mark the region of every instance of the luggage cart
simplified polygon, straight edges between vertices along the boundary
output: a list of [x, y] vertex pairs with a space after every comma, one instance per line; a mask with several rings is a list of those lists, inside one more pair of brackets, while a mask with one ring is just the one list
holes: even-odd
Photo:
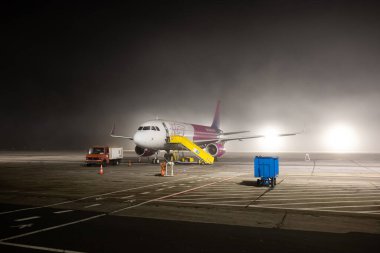
[[269, 186], [269, 185], [273, 187], [276, 185], [276, 179], [279, 173], [279, 164], [278, 157], [270, 157], [256, 156], [254, 159], [254, 175], [255, 177], [259, 177], [259, 179], [257, 179], [257, 185], [260, 186]]

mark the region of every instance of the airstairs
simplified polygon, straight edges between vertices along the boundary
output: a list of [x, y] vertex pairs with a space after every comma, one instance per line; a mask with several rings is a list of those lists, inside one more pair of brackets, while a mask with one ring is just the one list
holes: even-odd
[[193, 142], [191, 141], [187, 138], [183, 136], [174, 135], [176, 136], [172, 136], [168, 137], [168, 143], [175, 144], [180, 144], [194, 154], [202, 161], [206, 164], [213, 164], [214, 162], [214, 157]]

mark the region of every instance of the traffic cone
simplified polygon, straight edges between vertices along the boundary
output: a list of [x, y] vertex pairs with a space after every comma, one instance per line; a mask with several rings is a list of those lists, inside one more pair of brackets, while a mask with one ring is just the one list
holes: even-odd
[[101, 163], [100, 169], [98, 173], [98, 174], [103, 175], [104, 171], [103, 173], [103, 167]]

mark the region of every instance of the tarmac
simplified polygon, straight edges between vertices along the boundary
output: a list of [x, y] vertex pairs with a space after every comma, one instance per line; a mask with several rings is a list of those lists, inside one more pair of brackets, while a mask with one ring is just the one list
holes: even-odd
[[305, 161], [305, 153], [284, 153], [274, 154], [280, 157], [280, 174], [275, 188], [257, 186], [253, 173], [253, 158], [257, 155], [274, 155], [259, 153], [229, 153], [212, 165], [175, 165], [173, 177], [160, 177], [160, 165], [150, 163], [145, 157], [139, 163], [134, 153], [126, 153], [122, 165], [105, 167], [103, 175], [98, 174], [99, 167], [87, 167], [83, 165], [85, 152], [21, 151], [8, 152], [2, 151], [0, 155], [0, 252], [124, 252], [128, 251], [149, 252], [251, 252], [258, 250], [290, 252], [361, 252], [378, 248], [380, 244], [380, 154], [310, 154], [311, 161]]

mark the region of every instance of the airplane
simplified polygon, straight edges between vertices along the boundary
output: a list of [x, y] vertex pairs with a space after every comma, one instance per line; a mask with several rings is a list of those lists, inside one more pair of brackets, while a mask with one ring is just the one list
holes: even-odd
[[[224, 146], [226, 142], [231, 141], [266, 137], [266, 135], [236, 136], [237, 134], [248, 133], [248, 131], [223, 132], [220, 128], [220, 101], [218, 101], [212, 124], [209, 126], [157, 119], [145, 122], [140, 125], [134, 135], [130, 137], [117, 135], [115, 133], [115, 123], [109, 136], [116, 138], [122, 138], [131, 140], [136, 144], [135, 151], [139, 157], [147, 157], [156, 154], [153, 163], [158, 163], [158, 152], [162, 150], [166, 151], [165, 159], [169, 161], [172, 155], [169, 151], [174, 150], [185, 150], [180, 144], [173, 144], [167, 142], [168, 137], [176, 135], [184, 136], [202, 148], [214, 157], [215, 160], [223, 156], [227, 152]], [[277, 134], [276, 136], [290, 136], [299, 134], [303, 132], [296, 132], [292, 133]]]

